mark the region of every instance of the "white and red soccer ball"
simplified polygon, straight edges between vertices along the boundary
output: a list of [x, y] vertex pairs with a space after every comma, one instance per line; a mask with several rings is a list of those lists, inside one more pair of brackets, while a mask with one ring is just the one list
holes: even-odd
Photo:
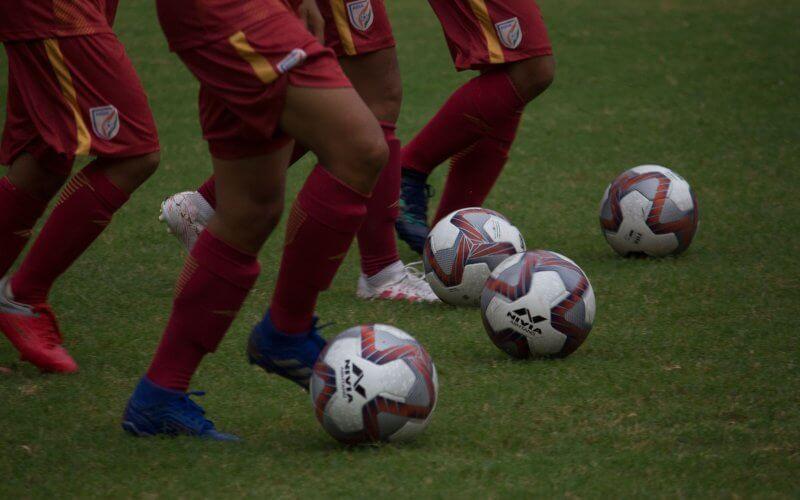
[[484, 326], [489, 337], [496, 346], [514, 358], [564, 357], [575, 351], [585, 340], [592, 328], [596, 307], [594, 292], [588, 279], [580, 267], [571, 260], [555, 252], [537, 250], [518, 254], [507, 259], [495, 269], [486, 283], [481, 300], [481, 309]]
[[494, 211], [478, 207], [456, 210], [440, 220], [429, 233], [424, 247], [423, 260], [427, 280], [434, 292], [443, 302], [454, 305], [477, 305], [486, 280], [493, 269], [508, 257], [525, 250], [525, 242], [518, 229], [511, 224], [504, 216]]
[[340, 334], [324, 348], [314, 368], [310, 386], [311, 396], [317, 418], [323, 427], [332, 437], [346, 444], [354, 444], [383, 441], [398, 441], [411, 439], [417, 436], [427, 427], [436, 405], [438, 393], [438, 377], [432, 360], [420, 343], [407, 333], [389, 325], [375, 324], [352, 327]]
[[607, 241], [616, 252], [623, 256], [641, 254], [658, 257], [681, 253], [690, 245], [698, 226], [699, 216], [696, 198], [689, 184], [679, 175], [667, 168], [655, 165], [643, 165], [631, 169], [618, 176], [606, 189], [600, 208], [600, 225]]

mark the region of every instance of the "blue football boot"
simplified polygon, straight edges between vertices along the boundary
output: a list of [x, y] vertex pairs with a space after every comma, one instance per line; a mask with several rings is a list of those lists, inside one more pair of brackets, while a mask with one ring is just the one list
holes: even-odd
[[123, 416], [122, 427], [126, 432], [138, 437], [161, 435], [175, 436], [184, 435], [223, 441], [240, 441], [237, 436], [217, 431], [213, 423], [204, 417], [205, 411], [198, 404], [191, 400], [189, 396], [203, 396], [204, 392], [195, 392], [185, 393], [160, 387], [143, 377], [137, 386], [127, 405]]
[[427, 183], [427, 175], [407, 169], [403, 169], [401, 185], [400, 213], [395, 225], [398, 237], [409, 245], [412, 250], [420, 254], [423, 252], [425, 241], [430, 230], [427, 215], [428, 201], [432, 196], [432, 188]]
[[311, 328], [307, 334], [287, 335], [277, 330], [271, 320], [268, 312], [264, 319], [254, 327], [249, 338], [247, 350], [249, 363], [257, 365], [269, 373], [273, 373], [285, 378], [299, 385], [304, 389], [308, 390], [313, 368], [320, 353], [327, 343], [319, 334], [318, 318], [314, 317]]

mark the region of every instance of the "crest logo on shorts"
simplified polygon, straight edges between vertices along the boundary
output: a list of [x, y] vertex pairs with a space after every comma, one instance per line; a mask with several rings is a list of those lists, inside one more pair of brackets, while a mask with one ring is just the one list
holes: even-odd
[[90, 112], [92, 128], [96, 136], [102, 139], [109, 140], [113, 139], [118, 134], [120, 127], [120, 123], [118, 110], [112, 105], [106, 105], [106, 106], [91, 108]]
[[515, 17], [495, 24], [496, 31], [501, 42], [504, 46], [510, 49], [514, 49], [518, 47], [522, 40], [522, 33], [520, 24], [518, 18]]
[[352, 26], [361, 31], [366, 31], [372, 26], [374, 19], [374, 12], [370, 0], [357, 0], [346, 4], [349, 19]]

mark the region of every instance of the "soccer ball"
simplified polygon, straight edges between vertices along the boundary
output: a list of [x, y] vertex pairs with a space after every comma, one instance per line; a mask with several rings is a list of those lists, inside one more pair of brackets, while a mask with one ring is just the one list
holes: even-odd
[[497, 267], [488, 279], [481, 298], [481, 307], [484, 326], [492, 342], [499, 348], [514, 358], [565, 357], [575, 351], [584, 341], [592, 328], [596, 306], [594, 293], [589, 280], [577, 264], [562, 255], [551, 251], [537, 250], [515, 255], [507, 259]]
[[497, 212], [479, 207], [458, 210], [445, 217], [434, 226], [426, 240], [423, 256], [426, 278], [436, 295], [444, 302], [454, 305], [479, 305], [480, 295], [487, 278], [494, 268], [509, 256], [525, 250], [525, 242], [519, 231], [503, 216]]
[[340, 334], [324, 348], [314, 368], [310, 386], [311, 396], [317, 418], [325, 430], [336, 439], [349, 445], [368, 442], [408, 440], [417, 436], [426, 428], [436, 405], [438, 390], [438, 379], [435, 367], [428, 353], [413, 337], [399, 329], [388, 325], [374, 324], [353, 327]]
[[600, 222], [606, 240], [619, 255], [642, 254], [658, 257], [681, 253], [690, 245], [698, 226], [698, 208], [696, 198], [689, 184], [679, 175], [667, 168], [655, 165], [643, 165], [631, 169], [618, 176], [606, 189], [600, 208]]

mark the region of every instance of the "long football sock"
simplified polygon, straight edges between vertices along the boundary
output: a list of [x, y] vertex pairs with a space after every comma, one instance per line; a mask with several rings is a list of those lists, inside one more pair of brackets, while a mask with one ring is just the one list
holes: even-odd
[[[214, 175], [211, 175], [198, 189], [198, 191], [214, 210], [216, 208], [216, 195], [215, 191], [216, 185]], [[290, 166], [302, 158], [309, 150], [295, 142], [295, 145], [290, 160]]]
[[187, 259], [183, 270], [176, 284], [176, 294], [170, 319], [147, 374], [147, 378], [159, 386], [184, 392], [188, 389], [191, 378], [205, 355], [215, 351], [257, 279], [260, 269], [256, 256], [236, 250], [206, 230], [201, 234]]
[[389, 265], [400, 260], [396, 241], [394, 225], [398, 215], [399, 209], [398, 205], [399, 199], [401, 175], [400, 158], [400, 141], [395, 135], [395, 125], [387, 122], [380, 122], [390, 151], [388, 163], [384, 168], [373, 190], [372, 196], [367, 204], [367, 213], [363, 223], [357, 234], [361, 263], [362, 272], [368, 276], [373, 276]]
[[48, 201], [35, 198], [17, 188], [6, 176], [0, 179], [0, 277], [5, 275], [24, 248], [31, 235], [34, 226], [46, 208]]
[[451, 159], [449, 172], [444, 189], [433, 223], [434, 224], [449, 213], [459, 209], [474, 206], [481, 206], [499, 177], [508, 158], [509, 151], [515, 137], [520, 120], [522, 114], [517, 114], [507, 122], [503, 128], [497, 130], [496, 134], [505, 136], [502, 140], [495, 137], [484, 137], [465, 150], [455, 155]]
[[91, 244], [109, 224], [114, 213], [128, 200], [129, 196], [110, 181], [96, 164], [92, 163], [74, 176], [63, 189], [59, 201], [25, 259], [11, 281], [15, 299], [23, 303], [34, 304], [45, 302], [54, 282]]
[[296, 199], [288, 219], [284, 250], [277, 283], [270, 307], [271, 320], [277, 329], [287, 334], [296, 334], [308, 331], [311, 325], [318, 294], [329, 287], [354, 238], [366, 215], [369, 197], [357, 192], [334, 177], [322, 167], [318, 165], [310, 175]]
[[483, 136], [504, 138], [495, 131], [508, 127], [508, 122], [520, 113], [525, 103], [519, 96], [507, 74], [502, 71], [495, 71], [478, 76], [469, 81], [453, 93], [437, 113], [403, 150], [401, 162], [404, 168], [418, 171], [426, 175], [430, 174], [434, 168], [456, 154], [468, 148]]

